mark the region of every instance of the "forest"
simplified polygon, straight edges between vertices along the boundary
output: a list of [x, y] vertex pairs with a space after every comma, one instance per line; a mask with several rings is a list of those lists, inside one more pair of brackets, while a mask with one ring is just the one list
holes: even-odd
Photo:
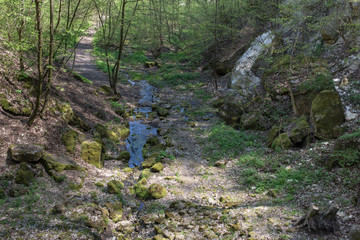
[[0, 0], [0, 239], [133, 239], [176, 240], [199, 239], [360, 240], [360, 1], [352, 0]]

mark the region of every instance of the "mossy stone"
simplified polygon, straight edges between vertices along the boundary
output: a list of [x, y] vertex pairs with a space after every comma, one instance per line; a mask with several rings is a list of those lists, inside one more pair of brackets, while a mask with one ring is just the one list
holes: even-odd
[[61, 118], [66, 122], [64, 123], [69, 123], [73, 117], [74, 115], [73, 111], [70, 105], [71, 104], [65, 103], [59, 103], [61, 104], [57, 104], [57, 108], [61, 114]]
[[159, 199], [165, 197], [167, 195], [167, 191], [166, 188], [159, 184], [152, 184], [149, 188], [149, 193], [151, 197], [155, 199]]
[[128, 167], [124, 168], [123, 171], [127, 173], [130, 173], [134, 170], [132, 168]]
[[4, 189], [0, 187], [0, 199], [5, 199], [6, 195], [6, 194]]
[[10, 107], [10, 103], [7, 99], [3, 98], [4, 99], [0, 99], [0, 103], [2, 107], [5, 111], [8, 111]]
[[334, 130], [341, 125], [345, 121], [345, 117], [343, 108], [339, 94], [336, 92], [328, 90], [323, 91], [313, 100], [311, 108], [311, 122], [315, 129], [315, 136], [321, 139], [330, 139], [335, 137], [339, 137], [337, 135], [337, 131]]
[[128, 161], [130, 160], [131, 156], [129, 152], [127, 151], [121, 151], [117, 159], [119, 160]]
[[293, 145], [293, 144], [290, 139], [287, 133], [282, 133], [274, 140], [271, 146], [274, 149], [290, 149]]
[[279, 136], [282, 131], [282, 128], [279, 126], [274, 126], [269, 132], [267, 136], [267, 146], [269, 146], [269, 148], [274, 140], [275, 139]]
[[30, 169], [28, 165], [24, 162], [22, 162], [19, 168], [16, 173], [15, 182], [18, 184], [22, 184], [26, 186], [29, 186], [31, 182], [32, 182], [35, 177], [33, 173]]
[[123, 213], [123, 207], [121, 202], [116, 202], [112, 203], [106, 203], [105, 206], [108, 209], [109, 213], [109, 218], [113, 220], [113, 222], [117, 223], [118, 222], [121, 220]]
[[142, 161], [142, 167], [145, 168], [151, 168], [154, 164], [155, 166], [156, 162], [155, 158], [150, 158], [146, 159], [143, 163]]
[[21, 115], [26, 116], [30, 116], [32, 112], [31, 108], [29, 107], [23, 107], [21, 110]]
[[151, 167], [151, 170], [154, 172], [161, 172], [164, 168], [163, 164], [161, 163], [157, 163]]
[[12, 160], [18, 162], [27, 162], [34, 163], [39, 161], [40, 159], [44, 154], [44, 146], [37, 144], [16, 144], [18, 145], [13, 145], [9, 147], [9, 153]]
[[101, 86], [98, 90], [108, 96], [112, 96], [113, 94], [113, 92], [111, 88], [107, 86], [103, 85], [105, 86]]
[[145, 200], [149, 198], [149, 191], [147, 187], [142, 184], [144, 182], [138, 182], [138, 183], [134, 185], [134, 189], [136, 196], [140, 198], [141, 199]]
[[74, 113], [73, 112], [73, 116], [69, 122], [70, 125], [78, 128], [84, 131], [88, 131], [92, 128], [87, 124], [86, 124], [79, 116]]
[[79, 166], [73, 161], [65, 156], [59, 156], [48, 153], [45, 153], [43, 157], [41, 158], [40, 162], [44, 167], [46, 171], [48, 171], [53, 170], [57, 172], [61, 172], [65, 170], [79, 170], [83, 169]]
[[105, 156], [104, 149], [103, 145], [99, 142], [97, 141], [87, 140], [89, 141], [84, 141], [81, 145], [81, 156], [84, 161], [101, 169], [104, 165]]
[[140, 179], [144, 179], [142, 178], [148, 179], [151, 175], [152, 174], [149, 168], [145, 169], [141, 172]]
[[148, 138], [146, 142], [146, 144], [150, 144], [148, 145], [153, 146], [160, 144], [160, 140], [157, 138], [159, 137], [153, 136], [149, 138]]
[[169, 111], [167, 109], [160, 107], [156, 107], [156, 112], [158, 115], [158, 116], [162, 117], [166, 117], [170, 115]]
[[111, 194], [117, 194], [121, 193], [121, 189], [125, 186], [124, 185], [122, 182], [114, 180], [111, 181], [107, 183], [108, 191]]
[[127, 124], [122, 124], [120, 125], [116, 125], [111, 129], [116, 133], [117, 137], [118, 138], [123, 139], [128, 137], [130, 133], [129, 126], [128, 128]]
[[75, 153], [76, 145], [78, 141], [78, 132], [72, 129], [67, 130], [62, 136], [62, 141], [65, 146], [67, 151], [72, 154], [74, 154]]
[[289, 136], [291, 140], [294, 144], [299, 143], [301, 143], [305, 137], [309, 135], [311, 130], [310, 126], [305, 116], [303, 116], [295, 120], [295, 125], [293, 129], [291, 131], [289, 135]]

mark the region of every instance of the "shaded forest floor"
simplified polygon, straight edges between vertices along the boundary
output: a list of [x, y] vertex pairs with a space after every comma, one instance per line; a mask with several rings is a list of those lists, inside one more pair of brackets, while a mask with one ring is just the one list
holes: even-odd
[[[92, 84], [74, 79], [74, 73], [59, 71], [54, 88], [54, 99], [49, 112], [30, 129], [26, 125], [26, 117], [16, 116], [0, 111], [0, 153], [1, 185], [7, 196], [0, 200], [0, 239], [7, 239], [304, 239], [345, 239], [351, 225], [359, 222], [360, 213], [352, 201], [357, 193], [358, 168], [338, 168], [328, 171], [316, 162], [322, 154], [333, 142], [312, 143], [308, 148], [283, 151], [272, 151], [265, 146], [266, 132], [237, 131], [227, 126], [216, 116], [216, 112], [211, 103], [217, 95], [210, 78], [195, 72], [182, 63], [174, 53], [163, 59], [160, 67], [145, 68], [143, 62], [133, 64], [130, 60], [123, 68], [124, 78], [118, 85], [122, 98], [118, 100], [102, 89], [101, 85], [107, 85], [106, 75], [96, 68], [95, 59], [90, 53], [91, 38], [83, 38], [73, 70], [90, 80]], [[127, 121], [134, 121], [133, 116], [120, 116], [115, 112], [119, 106], [129, 112], [138, 107], [141, 87], [137, 84], [133, 85], [127, 81], [127, 76], [136, 83], [146, 79], [157, 88], [157, 105], [165, 107], [170, 114], [166, 117], [153, 114], [139, 116], [147, 125], [157, 128], [160, 142], [168, 147], [158, 153], [158, 159], [165, 167], [160, 173], [151, 173], [146, 182], [146, 186], [156, 183], [163, 185], [168, 193], [164, 198], [143, 200], [136, 196], [133, 189], [144, 169], [138, 168], [129, 169], [127, 161], [108, 159], [103, 168], [99, 169], [83, 161], [80, 156], [80, 144], [77, 144], [74, 154], [67, 153], [61, 137], [69, 128], [77, 130], [83, 139], [92, 139], [97, 124], [121, 124]], [[34, 165], [35, 179], [28, 188], [14, 183], [14, 173], [19, 165], [9, 164], [7, 150], [12, 143], [42, 143], [48, 152], [70, 157], [86, 171], [65, 171], [66, 179], [58, 184], [38, 165]], [[297, 219], [305, 213], [309, 205], [315, 204], [324, 209], [333, 200], [341, 206], [338, 215], [340, 229], [334, 233], [322, 233], [310, 234], [293, 226]], [[91, 130], [82, 132], [78, 128], [65, 124], [62, 111], [57, 110], [58, 103], [68, 103], [76, 114], [90, 126]], [[105, 204], [122, 202], [123, 210], [121, 219], [115, 222], [109, 218], [109, 208]], [[117, 180], [125, 183], [120, 195], [108, 194], [107, 182]], [[1, 78], [2, 91], [16, 98], [22, 84], [13, 86]], [[110, 145], [118, 149], [125, 149], [126, 138]]]

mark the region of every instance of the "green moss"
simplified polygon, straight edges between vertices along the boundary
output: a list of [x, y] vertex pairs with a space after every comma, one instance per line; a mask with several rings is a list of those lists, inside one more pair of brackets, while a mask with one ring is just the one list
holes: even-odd
[[0, 199], [5, 199], [6, 195], [6, 194], [4, 189], [0, 187]]
[[96, 141], [84, 141], [81, 145], [81, 156], [84, 161], [99, 168], [101, 168], [104, 166], [104, 162], [105, 158], [104, 149], [102, 144]]
[[74, 126], [84, 131], [88, 131], [92, 128], [82, 120], [78, 115], [74, 114], [73, 115], [73, 116], [69, 122], [70, 125], [73, 126]]
[[152, 184], [149, 188], [149, 193], [151, 197], [155, 199], [159, 199], [165, 197], [167, 195], [167, 191], [164, 187], [159, 184]]
[[159, 137], [153, 136], [151, 137], [148, 139], [147, 138], [146, 144], [148, 144], [152, 146], [154, 146], [160, 144], [160, 140], [157, 138]]
[[154, 172], [161, 172], [164, 168], [163, 164], [161, 163], [157, 163], [151, 167], [151, 170]]
[[5, 111], [8, 111], [10, 107], [10, 102], [6, 99], [0, 99], [0, 103], [2, 107]]
[[92, 84], [94, 83], [90, 80], [77, 73], [73, 71], [72, 72], [73, 74], [75, 79], [84, 82], [82, 83]]
[[121, 182], [114, 180], [111, 181], [107, 183], [108, 191], [111, 194], [117, 194], [121, 193], [121, 190], [124, 186], [125, 185]]
[[274, 140], [271, 146], [274, 149], [290, 149], [293, 145], [287, 133], [282, 133]]
[[169, 116], [170, 114], [168, 110], [164, 108], [160, 107], [157, 107], [156, 110], [156, 114], [157, 112], [158, 116], [165, 117]]
[[81, 170], [82, 168], [76, 164], [76, 163], [69, 159], [65, 156], [63, 157], [54, 155], [47, 153], [46, 152], [42, 158], [41, 158], [40, 162], [44, 167], [46, 171], [48, 171], [53, 170], [57, 172], [61, 172], [65, 170]]
[[61, 114], [61, 118], [66, 122], [64, 123], [69, 123], [73, 117], [74, 114], [72, 109], [70, 105], [71, 104], [65, 103], [59, 103], [61, 104], [57, 104], [57, 108]]
[[271, 145], [274, 140], [275, 139], [279, 136], [282, 131], [282, 128], [279, 126], [274, 126], [270, 131], [267, 136], [267, 145], [270, 146], [271, 146]]
[[309, 125], [305, 116], [299, 117], [301, 118], [296, 119], [294, 128], [292, 129], [290, 134], [289, 135], [290, 138], [293, 143], [301, 143], [305, 137], [309, 135], [311, 130], [310, 125]]
[[76, 145], [78, 141], [78, 132], [72, 129], [67, 130], [62, 136], [62, 141], [65, 146], [67, 151], [72, 154], [74, 154], [75, 153]]
[[21, 110], [21, 115], [26, 116], [30, 116], [32, 112], [31, 108], [29, 107], [23, 107]]
[[151, 175], [152, 174], [150, 170], [151, 169], [145, 169], [141, 172], [140, 179], [146, 178], [144, 179], [148, 179]]
[[100, 182], [96, 182], [95, 185], [95, 186], [100, 187], [104, 187], [104, 184]]
[[119, 160], [128, 161], [129, 161], [131, 157], [129, 152], [127, 151], [121, 151], [117, 159]]
[[156, 162], [155, 158], [150, 158], [146, 159], [143, 163], [142, 161], [142, 167], [145, 168], [151, 168], [154, 164], [155, 166]]
[[106, 203], [105, 206], [108, 210], [109, 211], [109, 215], [110, 219], [111, 219], [116, 223], [120, 221], [122, 217], [123, 213], [123, 209], [122, 204], [121, 202], [115, 202], [113, 203]]
[[107, 86], [102, 86], [97, 90], [103, 93], [108, 96], [112, 96], [113, 94], [113, 92], [111, 88]]
[[141, 183], [145, 183], [143, 182], [138, 182], [138, 183], [134, 185], [134, 189], [136, 196], [140, 198], [141, 199], [145, 200], [149, 198], [149, 192], [146, 186], [145, 186]]
[[124, 168], [123, 171], [127, 173], [130, 173], [134, 170], [132, 168], [128, 167]]
[[16, 173], [15, 180], [16, 183], [18, 184], [22, 184], [28, 187], [33, 180], [35, 178], [33, 173], [30, 169], [26, 163], [22, 162], [19, 168]]

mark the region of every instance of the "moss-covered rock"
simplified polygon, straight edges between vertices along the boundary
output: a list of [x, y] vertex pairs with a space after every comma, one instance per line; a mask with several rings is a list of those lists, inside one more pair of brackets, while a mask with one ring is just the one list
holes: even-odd
[[282, 133], [274, 140], [271, 146], [274, 149], [290, 149], [293, 145], [293, 144], [290, 139], [287, 133]]
[[75, 153], [76, 145], [78, 141], [78, 132], [72, 129], [67, 130], [62, 136], [62, 141], [65, 146], [67, 151], [72, 154], [74, 154]]
[[20, 162], [32, 162], [30, 163], [38, 162], [40, 159], [44, 154], [44, 146], [36, 144], [16, 144], [18, 145], [14, 145], [10, 146], [9, 151], [10, 156], [13, 161]]
[[165, 197], [167, 195], [167, 191], [166, 188], [159, 184], [152, 184], [149, 188], [149, 193], [151, 197], [155, 199], [159, 199]]
[[305, 116], [303, 116], [295, 120], [295, 125], [293, 129], [291, 131], [289, 135], [289, 136], [291, 140], [294, 144], [301, 143], [304, 139], [304, 138], [310, 134], [311, 129], [309, 124]]
[[127, 167], [123, 169], [124, 172], [129, 173], [133, 172], [133, 169], [129, 167]]
[[131, 157], [130, 153], [127, 151], [121, 151], [118, 157], [117, 158], [118, 160], [129, 161]]
[[145, 200], [149, 198], [149, 192], [148, 188], [143, 184], [145, 183], [146, 185], [146, 181], [147, 180], [143, 179], [134, 185], [134, 189], [136, 196], [140, 198], [141, 199]]
[[170, 115], [169, 111], [167, 109], [160, 107], [156, 107], [156, 112], [158, 115], [158, 116], [162, 117], [166, 117]]
[[267, 136], [267, 145], [269, 148], [274, 140], [275, 139], [282, 133], [282, 127], [278, 126], [274, 126], [269, 132]]
[[311, 108], [311, 122], [314, 127], [315, 136], [321, 139], [329, 139], [337, 137], [338, 133], [335, 128], [339, 127], [345, 120], [345, 117], [343, 108], [339, 94], [336, 92], [328, 90], [324, 90], [313, 100]]
[[141, 174], [140, 175], [140, 179], [145, 179], [143, 178], [148, 179], [151, 175], [152, 174], [149, 168], [142, 170]]
[[81, 143], [81, 156], [84, 161], [101, 169], [104, 165], [105, 156], [103, 144], [99, 143], [101, 142], [90, 140], [88, 140]]
[[105, 206], [108, 209], [109, 213], [109, 218], [113, 220], [113, 222], [117, 223], [118, 222], [121, 220], [123, 213], [123, 207], [121, 202], [116, 202], [112, 203], [106, 203]]
[[64, 121], [65, 123], [69, 123], [72, 119], [74, 115], [73, 111], [70, 105], [71, 104], [65, 103], [58, 103], [57, 106], [58, 111], [61, 113], [61, 117]]
[[48, 171], [53, 170], [57, 172], [61, 172], [65, 170], [79, 170], [83, 169], [79, 166], [73, 161], [65, 156], [59, 156], [48, 153], [45, 153], [43, 157], [41, 158], [40, 162], [44, 167], [46, 171]]
[[32, 182], [35, 177], [33, 173], [27, 164], [28, 163], [22, 162], [19, 168], [16, 173], [15, 180], [16, 183], [18, 184], [22, 184], [26, 186], [29, 186], [31, 182]]
[[163, 164], [161, 163], [157, 163], [151, 167], [151, 170], [154, 172], [161, 172], [164, 168]]
[[125, 186], [124, 185], [122, 182], [114, 180], [111, 181], [107, 183], [108, 191], [111, 194], [117, 194], [121, 193], [121, 189]]
[[101, 86], [98, 90], [98, 91], [103, 93], [104, 94], [108, 96], [112, 96], [113, 94], [113, 92], [111, 88], [107, 86], [103, 85], [105, 86]]
[[157, 138], [159, 137], [153, 136], [149, 138], [148, 138], [146, 142], [146, 144], [150, 144], [148, 145], [153, 146], [160, 144], [160, 140]]
[[70, 119], [69, 124], [70, 125], [78, 128], [84, 131], [89, 131], [91, 128], [88, 124], [81, 119], [77, 114], [73, 113], [73, 117]]
[[117, 138], [123, 139], [128, 137], [130, 133], [129, 127], [128, 124], [122, 124], [120, 125], [116, 125], [112, 127], [112, 131], [116, 132]]
[[125, 125], [117, 125], [110, 127], [107, 126], [102, 124], [97, 124], [94, 129], [95, 129], [94, 134], [95, 137], [99, 137], [109, 139], [115, 142], [119, 141], [119, 139], [122, 139], [127, 137], [130, 133], [130, 132], [129, 128]]
[[243, 128], [247, 130], [257, 130], [264, 131], [270, 128], [271, 127], [270, 123], [271, 124], [268, 119], [260, 114], [256, 113], [246, 113], [242, 115], [240, 119], [240, 123]]
[[155, 166], [156, 162], [155, 158], [150, 158], [146, 159], [143, 163], [142, 161], [142, 167], [145, 168], [151, 168], [154, 164]]

